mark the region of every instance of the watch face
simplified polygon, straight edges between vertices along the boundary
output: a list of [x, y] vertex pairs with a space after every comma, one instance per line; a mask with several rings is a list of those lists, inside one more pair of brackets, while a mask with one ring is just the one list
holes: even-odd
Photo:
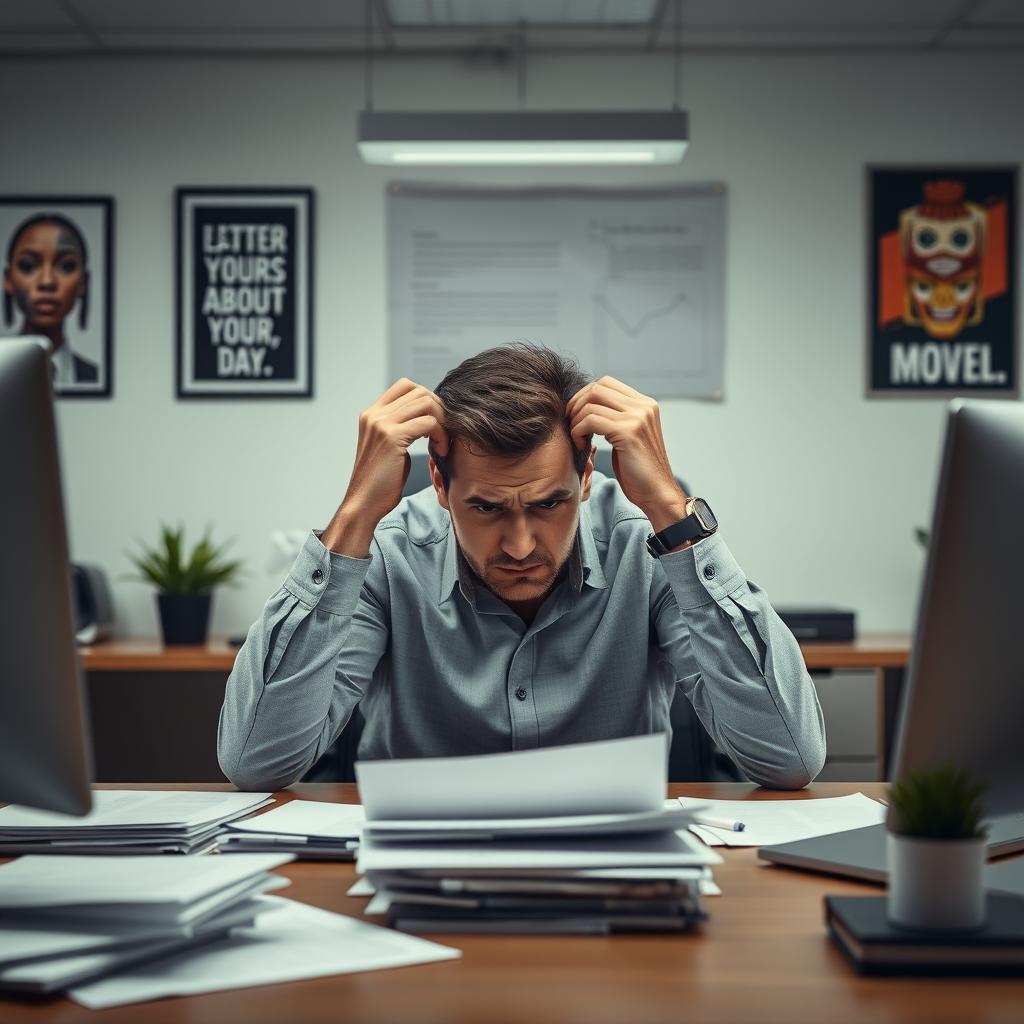
[[693, 502], [693, 511], [697, 516], [706, 532], [711, 532], [717, 530], [718, 526], [718, 522], [707, 502], [701, 498], [695, 498]]

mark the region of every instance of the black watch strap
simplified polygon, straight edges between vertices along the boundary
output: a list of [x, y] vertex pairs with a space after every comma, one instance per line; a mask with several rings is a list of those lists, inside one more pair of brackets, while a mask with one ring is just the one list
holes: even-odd
[[705, 521], [694, 511], [682, 519], [659, 532], [650, 534], [647, 539], [648, 550], [655, 557], [659, 557], [686, 542], [712, 535], [717, 528], [717, 522], [706, 503], [701, 499], [695, 499], [694, 504], [699, 501]]

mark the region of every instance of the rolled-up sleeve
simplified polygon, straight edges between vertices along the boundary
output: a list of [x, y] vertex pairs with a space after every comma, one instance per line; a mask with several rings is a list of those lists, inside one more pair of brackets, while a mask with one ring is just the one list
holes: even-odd
[[330, 552], [311, 532], [281, 588], [267, 601], [262, 613], [249, 630], [227, 682], [218, 728], [218, 759], [225, 776], [241, 789], [281, 789], [300, 778], [346, 726], [387, 646], [389, 634], [387, 591], [379, 554], [362, 560]]
[[822, 712], [797, 641], [773, 609], [763, 591], [746, 578], [721, 536], [716, 534], [689, 548], [660, 557], [655, 568], [652, 586], [652, 623], [660, 650], [673, 668], [678, 683], [711, 736], [751, 781], [770, 788], [795, 789], [808, 785], [821, 770], [825, 757], [825, 736]]

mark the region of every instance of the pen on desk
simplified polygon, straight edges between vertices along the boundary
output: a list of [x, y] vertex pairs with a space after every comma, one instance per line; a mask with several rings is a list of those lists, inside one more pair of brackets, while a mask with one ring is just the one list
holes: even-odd
[[729, 819], [717, 817], [700, 815], [695, 815], [693, 820], [696, 824], [708, 827], [720, 829], [727, 831], [740, 832], [745, 830], [745, 823]]

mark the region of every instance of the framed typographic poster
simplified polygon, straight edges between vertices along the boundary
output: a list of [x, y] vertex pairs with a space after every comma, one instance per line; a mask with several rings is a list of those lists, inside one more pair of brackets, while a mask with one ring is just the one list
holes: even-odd
[[875, 396], [963, 394], [1014, 397], [1018, 390], [1016, 263], [1017, 169], [1009, 166], [876, 166], [868, 169], [868, 255], [869, 291], [867, 360], [868, 394]]
[[240, 397], [309, 398], [313, 392], [313, 192], [307, 188], [181, 188], [176, 191], [177, 250], [176, 254], [177, 364], [177, 395], [181, 398], [219, 398]]
[[3, 257], [3, 301], [0, 334], [44, 337], [50, 350], [54, 393], [62, 397], [109, 398], [113, 388], [113, 233], [114, 203], [110, 197], [84, 196], [0, 196], [0, 241]]

